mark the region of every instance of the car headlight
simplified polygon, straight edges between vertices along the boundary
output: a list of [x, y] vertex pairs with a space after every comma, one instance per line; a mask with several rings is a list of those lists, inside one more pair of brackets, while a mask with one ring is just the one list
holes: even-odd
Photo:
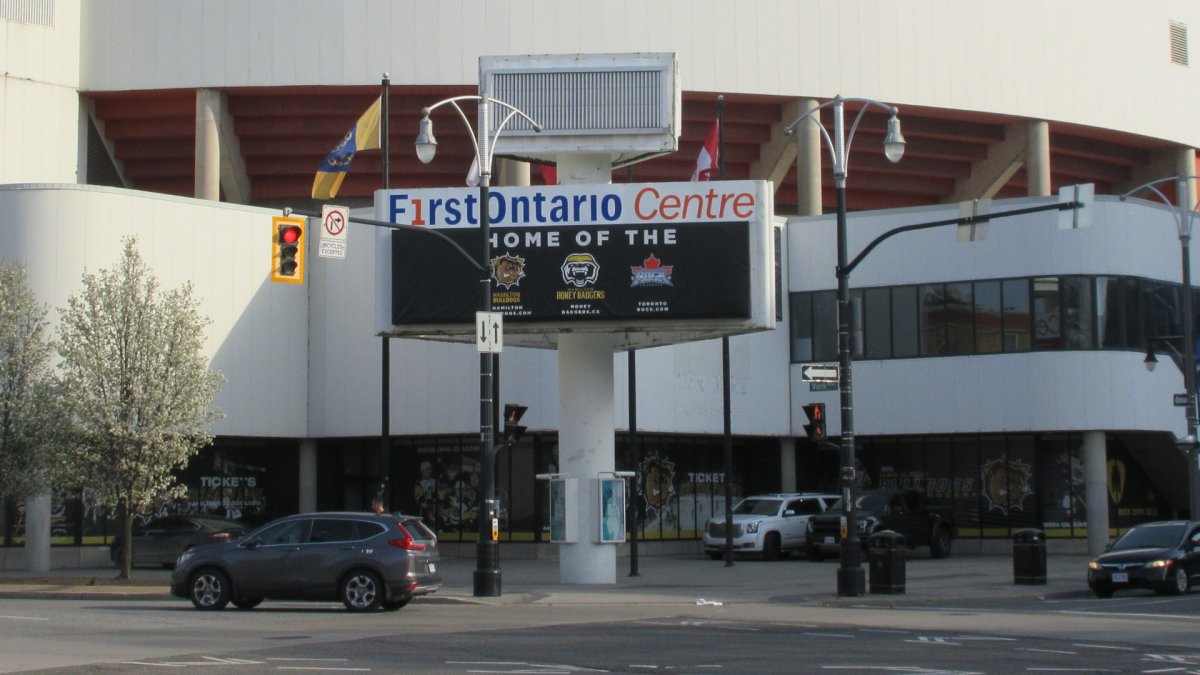
[[1146, 564], [1146, 567], [1153, 568], [1159, 568], [1168, 567], [1172, 564], [1172, 560], [1156, 560]]
[[746, 524], [745, 528], [745, 532], [748, 533], [753, 534], [758, 532], [761, 521], [753, 521]]
[[1088, 568], [1091, 570], [1097, 571], [1102, 568], [1099, 562], [1093, 560], [1088, 563]]

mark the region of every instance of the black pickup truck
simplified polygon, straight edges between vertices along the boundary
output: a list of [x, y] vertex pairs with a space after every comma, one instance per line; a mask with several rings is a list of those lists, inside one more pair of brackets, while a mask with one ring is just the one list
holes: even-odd
[[[953, 513], [949, 507], [931, 505], [923, 493], [911, 490], [889, 491], [864, 491], [855, 497], [855, 512], [859, 535], [864, 548], [870, 535], [876, 532], [890, 530], [902, 534], [909, 547], [928, 545], [933, 558], [944, 558], [950, 555], [953, 540], [956, 535]], [[808, 521], [807, 552], [809, 560], [821, 560], [827, 555], [838, 555], [840, 548], [842, 511], [836, 506], [824, 513], [812, 516]]]

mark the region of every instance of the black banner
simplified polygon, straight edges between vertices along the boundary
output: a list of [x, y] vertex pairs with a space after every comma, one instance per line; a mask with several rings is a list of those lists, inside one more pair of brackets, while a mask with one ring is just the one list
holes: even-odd
[[[551, 227], [493, 228], [489, 269], [493, 308], [512, 322], [570, 322], [596, 320], [628, 320], [733, 319], [750, 318], [750, 259], [749, 222], [737, 222]], [[468, 261], [438, 238], [399, 229], [392, 234], [392, 321], [394, 325], [472, 323], [480, 306], [481, 278]], [[483, 252], [479, 229], [442, 229], [468, 252]]]

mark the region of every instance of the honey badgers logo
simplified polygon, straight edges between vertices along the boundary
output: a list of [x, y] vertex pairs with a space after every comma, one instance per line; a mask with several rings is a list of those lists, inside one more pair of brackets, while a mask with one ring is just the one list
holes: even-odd
[[518, 285], [521, 279], [525, 276], [524, 269], [526, 261], [523, 257], [508, 254], [491, 259], [492, 275], [498, 284], [508, 289]]
[[573, 253], [566, 257], [561, 267], [563, 280], [567, 285], [582, 288], [597, 281], [599, 272], [599, 265], [591, 254], [583, 253]]

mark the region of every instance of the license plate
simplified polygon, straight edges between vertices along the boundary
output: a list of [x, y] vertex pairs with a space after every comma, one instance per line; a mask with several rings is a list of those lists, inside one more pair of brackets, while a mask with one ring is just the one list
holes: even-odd
[[831, 536], [826, 536], [824, 539], [824, 543], [827, 544], [832, 544], [836, 543], [835, 538]]
[[431, 562], [429, 563], [428, 564], [428, 571], [431, 573], [436, 573], [436, 563], [432, 562]]
[[1127, 572], [1112, 572], [1112, 583], [1128, 583], [1129, 577]]

